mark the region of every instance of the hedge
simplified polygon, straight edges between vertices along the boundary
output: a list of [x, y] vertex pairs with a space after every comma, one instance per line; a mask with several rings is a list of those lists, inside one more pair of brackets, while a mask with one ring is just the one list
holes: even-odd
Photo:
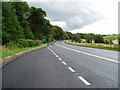
[[30, 47], [37, 46], [41, 44], [40, 42], [36, 40], [26, 39], [20, 39], [17, 41], [15, 42], [18, 43], [18, 47]]

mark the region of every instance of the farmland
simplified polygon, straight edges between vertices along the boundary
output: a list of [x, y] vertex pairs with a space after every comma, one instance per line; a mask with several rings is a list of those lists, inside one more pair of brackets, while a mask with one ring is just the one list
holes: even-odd
[[[87, 39], [81, 39], [81, 41], [79, 42], [74, 41], [70, 40], [65, 41], [65, 43], [78, 46], [82, 46], [86, 47], [97, 48], [111, 50], [115, 50], [120, 51], [120, 47], [119, 49], [120, 46], [118, 44], [118, 35], [105, 35], [107, 36], [103, 36], [104, 40], [105, 43], [95, 43], [93, 39], [91, 43], [87, 43], [86, 40]], [[107, 43], [106, 44], [106, 42], [107, 42]]]
[[115, 44], [118, 44], [118, 35], [107, 35], [109, 36], [104, 36], [104, 40], [112, 41], [114, 45]]

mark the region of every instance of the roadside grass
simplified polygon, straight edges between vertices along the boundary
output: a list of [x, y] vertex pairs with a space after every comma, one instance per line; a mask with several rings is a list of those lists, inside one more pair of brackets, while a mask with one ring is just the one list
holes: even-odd
[[102, 49], [111, 50], [120, 51], [120, 46], [116, 45], [102, 44], [100, 44], [96, 43], [98, 44], [94, 43], [82, 43], [72, 42], [69, 40], [70, 41], [65, 41], [65, 43], [73, 45], [86, 47], [97, 48]]
[[21, 53], [26, 51], [33, 50], [35, 49], [44, 47], [48, 45], [48, 43], [44, 43], [46, 44], [41, 44], [40, 46], [30, 47], [22, 48], [14, 47], [16, 48], [13, 47], [12, 49], [8, 47], [2, 46], [0, 46], [2, 48], [1, 52], [2, 50], [2, 56], [1, 54], [0, 58], [3, 58], [14, 55], [18, 53]]

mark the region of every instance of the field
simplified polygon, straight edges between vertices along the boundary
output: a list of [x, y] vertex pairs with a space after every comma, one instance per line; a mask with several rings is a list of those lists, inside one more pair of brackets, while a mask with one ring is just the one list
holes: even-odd
[[71, 40], [67, 40], [66, 42], [65, 40], [65, 43], [78, 46], [82, 46], [86, 47], [97, 48], [111, 50], [120, 51], [120, 47], [119, 49], [120, 46], [117, 44], [109, 44], [95, 43], [84, 43], [72, 42]]
[[118, 44], [118, 35], [110, 35], [102, 37], [104, 38], [104, 40], [112, 41], [114, 45], [115, 44]]
[[94, 40], [92, 40], [92, 43], [87, 43], [85, 39], [81, 39], [80, 43], [78, 42], [73, 41], [69, 40], [65, 41], [65, 43], [73, 45], [81, 46], [88, 47], [97, 48], [104, 49], [113, 50], [120, 51], [120, 45], [118, 43], [119, 39], [117, 38], [120, 38], [120, 34], [119, 36], [117, 35], [105, 35], [107, 36], [103, 36], [105, 42], [106, 41], [108, 42], [106, 43], [94, 43]]

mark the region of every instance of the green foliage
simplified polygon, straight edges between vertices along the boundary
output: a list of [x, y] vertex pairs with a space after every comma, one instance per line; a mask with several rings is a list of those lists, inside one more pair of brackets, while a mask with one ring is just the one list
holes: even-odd
[[19, 47], [30, 47], [37, 46], [41, 44], [40, 42], [36, 40], [26, 39], [21, 39], [15, 42], [18, 43]]
[[108, 40], [104, 40], [104, 43], [107, 44], [113, 44], [113, 41], [110, 39], [106, 39]]
[[9, 41], [11, 42], [6, 43], [6, 48], [10, 48], [8, 49], [12, 50], [16, 48], [18, 48], [19, 44], [14, 41]]
[[32, 32], [30, 28], [30, 24], [27, 19], [28, 19], [29, 15], [29, 4], [28, 6], [27, 2], [12, 2], [13, 7], [16, 11], [16, 14], [18, 18], [18, 22], [19, 20], [21, 27], [22, 25], [22, 29], [24, 33], [26, 39], [34, 39], [33, 33]]
[[80, 42], [81, 41], [81, 37], [79, 33], [75, 34], [73, 34], [70, 32], [66, 32], [67, 36], [67, 39], [71, 39], [73, 41]]
[[67, 36], [68, 34], [68, 39], [72, 39], [73, 35], [71, 32], [66, 32]]
[[[37, 39], [42, 39], [44, 35], [44, 33], [48, 32], [46, 31], [50, 29], [48, 29], [49, 21], [44, 18], [45, 15], [46, 17], [46, 12], [40, 8], [31, 7], [30, 10], [30, 17], [29, 15], [28, 19], [30, 23], [31, 29], [36, 40]], [[44, 32], [45, 30], [46, 32]]]
[[[119, 43], [119, 37], [120, 35], [108, 35], [104, 36], [105, 43], [108, 44], [115, 44]], [[116, 43], [113, 41], [118, 41]]]
[[120, 49], [118, 45], [116, 46], [115, 44], [114, 47], [108, 46], [110, 47], [105, 47], [103, 43], [103, 45], [101, 44], [102, 45], [97, 45], [94, 43], [91, 45], [87, 44], [87, 45], [82, 44], [81, 46], [81, 44], [77, 44], [72, 42], [65, 41], [65, 43], [78, 46], [88, 47], [95, 48], [104, 49], [111, 50], [120, 51]]
[[[17, 54], [17, 53], [22, 53], [22, 52], [25, 52], [29, 50], [34, 50], [43, 47], [47, 46], [48, 43], [45, 44], [41, 44], [40, 46], [34, 46], [34, 47], [26, 47], [26, 48], [13, 47], [15, 46], [15, 44], [12, 44], [12, 43], [9, 45], [9, 46], [8, 45], [7, 46], [2, 46], [2, 55], [1, 55], [2, 58], [7, 57], [7, 56], [11, 56]], [[12, 45], [11, 44], [12, 44]], [[13, 45], [14, 45], [14, 46]], [[17, 45], [16, 45], [17, 46]]]
[[120, 46], [120, 35], [118, 35], [118, 43]]
[[95, 35], [94, 38], [94, 43], [104, 43], [104, 38], [100, 35]]
[[64, 40], [65, 38], [65, 32], [62, 30], [63, 29], [58, 26], [54, 26], [54, 33], [53, 37], [57, 40]]
[[64, 31], [65, 37], [64, 39], [67, 40], [69, 39], [69, 36], [66, 31], [65, 33]]
[[47, 42], [50, 42], [56, 40], [54, 39], [52, 34], [47, 34]]
[[8, 42], [12, 40], [16, 40], [24, 38], [24, 35], [22, 29], [18, 20], [17, 21], [17, 17], [15, 13], [16, 13], [15, 9], [13, 9], [11, 3], [9, 2], [3, 2], [2, 5], [2, 10], [3, 8], [2, 15], [2, 24], [3, 22], [2, 27], [3, 32], [1, 33], [3, 33], [2, 36], [3, 40], [3, 44]]
[[89, 34], [87, 34], [83, 37], [85, 38], [87, 43], [92, 43], [92, 36]]
[[81, 41], [79, 35], [77, 34], [73, 34], [72, 37], [72, 41], [80, 42]]
[[[5, 44], [11, 41], [18, 41], [22, 44], [23, 43], [21, 42], [26, 43], [26, 46], [32, 45], [27, 43], [23, 40], [20, 39], [37, 39], [42, 40], [45, 35], [48, 43], [54, 40], [61, 40], [68, 39], [70, 38], [68, 34], [62, 30], [63, 29], [57, 26], [53, 26], [49, 23], [51, 22], [45, 18], [46, 14], [46, 13], [42, 8], [30, 7], [29, 9], [29, 4], [28, 6], [27, 2], [3, 2], [3, 7], [2, 5], [3, 11], [2, 19], [3, 23], [2, 25], [3, 33], [2, 31], [3, 44]], [[25, 45], [23, 44], [23, 45], [24, 47]]]
[[108, 35], [103, 37], [105, 38], [103, 39], [108, 40], [113, 40], [118, 39], [118, 35]]
[[9, 42], [10, 40], [9, 36], [10, 38], [10, 34], [4, 31], [2, 31], [2, 36], [3, 42], [2, 40], [3, 44]]

